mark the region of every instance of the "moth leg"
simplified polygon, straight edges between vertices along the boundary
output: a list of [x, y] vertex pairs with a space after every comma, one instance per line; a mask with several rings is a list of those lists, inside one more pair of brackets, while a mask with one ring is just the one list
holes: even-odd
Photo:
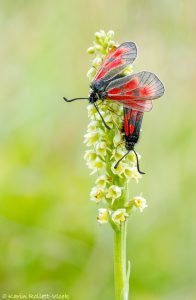
[[119, 116], [116, 111], [107, 104], [103, 102], [104, 103], [99, 103], [107, 107], [109, 111], [113, 113], [118, 116]]
[[111, 129], [106, 123], [98, 108], [96, 104], [94, 102], [93, 104], [96, 109], [104, 124], [107, 129]]

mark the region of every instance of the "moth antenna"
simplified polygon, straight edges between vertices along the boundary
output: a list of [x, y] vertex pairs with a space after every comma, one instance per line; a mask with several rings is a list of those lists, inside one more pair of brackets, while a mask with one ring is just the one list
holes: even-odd
[[98, 108], [96, 104], [94, 102], [93, 104], [96, 109], [104, 124], [107, 129], [111, 129], [106, 123]]
[[128, 151], [128, 152], [121, 157], [115, 165], [114, 168], [116, 169], [121, 161], [129, 154], [131, 150]]
[[62, 98], [67, 102], [71, 102], [77, 100], [85, 100], [83, 99], [88, 100], [88, 98], [78, 98], [68, 99], [64, 97]]
[[137, 169], [140, 174], [145, 174], [145, 173], [141, 171], [139, 165], [139, 161], [137, 153], [133, 148], [132, 150], [134, 153], [136, 157], [137, 165]]

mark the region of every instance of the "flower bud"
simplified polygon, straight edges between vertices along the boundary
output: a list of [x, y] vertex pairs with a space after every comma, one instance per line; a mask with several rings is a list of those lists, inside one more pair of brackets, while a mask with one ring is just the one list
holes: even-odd
[[95, 52], [95, 47], [90, 47], [87, 49], [87, 53], [90, 54], [94, 54]]
[[95, 67], [95, 68], [100, 66], [102, 64], [102, 60], [101, 57], [96, 57], [92, 62], [93, 67]]
[[108, 46], [110, 50], [113, 49], [114, 45], [115, 47], [115, 43], [112, 39], [110, 42], [109, 40]]
[[101, 45], [97, 45], [96, 43], [95, 47], [97, 51], [102, 52], [102, 46]]
[[113, 30], [109, 30], [107, 33], [107, 37], [110, 39], [112, 39], [114, 36], [114, 31]]
[[92, 80], [94, 77], [96, 73], [96, 69], [94, 68], [93, 68], [89, 69], [89, 71], [87, 72], [87, 76], [90, 81], [92, 81]]

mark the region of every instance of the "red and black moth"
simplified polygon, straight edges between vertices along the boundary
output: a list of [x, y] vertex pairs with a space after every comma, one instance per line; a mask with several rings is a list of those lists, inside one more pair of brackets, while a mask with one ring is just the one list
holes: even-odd
[[[139, 116], [139, 115], [152, 109], [152, 100], [159, 98], [164, 94], [164, 87], [162, 83], [155, 74], [147, 71], [143, 71], [132, 75], [123, 76], [123, 72], [129, 65], [133, 63], [137, 56], [137, 48], [134, 42], [125, 42], [118, 47], [112, 49], [102, 64], [90, 86], [91, 90], [88, 98], [77, 98], [71, 99], [63, 98], [67, 102], [78, 100], [88, 99], [90, 103], [94, 105], [102, 120], [106, 128], [111, 129], [106, 123], [100, 113], [96, 102], [100, 100], [104, 101], [104, 99], [115, 101], [117, 101], [130, 111], [130, 118], [127, 117], [129, 111], [125, 110], [125, 124], [127, 119], [132, 123], [137, 122], [141, 128], [141, 123], [135, 119], [135, 114]], [[128, 141], [134, 138], [136, 130], [132, 132], [124, 125], [126, 145], [128, 150], [132, 147], [128, 146]], [[133, 146], [130, 151], [134, 149], [134, 144], [131, 142]], [[137, 130], [138, 139], [139, 138], [139, 134]], [[135, 110], [138, 113], [134, 113]], [[116, 166], [118, 165], [119, 161]]]
[[140, 111], [131, 109], [124, 107], [124, 123], [123, 130], [125, 141], [125, 148], [128, 150], [126, 154], [121, 157], [114, 167], [116, 169], [121, 161], [128, 155], [130, 151], [133, 151], [135, 154], [137, 162], [137, 169], [140, 174], [146, 174], [140, 170], [138, 156], [134, 148], [139, 139], [141, 126], [144, 113]]

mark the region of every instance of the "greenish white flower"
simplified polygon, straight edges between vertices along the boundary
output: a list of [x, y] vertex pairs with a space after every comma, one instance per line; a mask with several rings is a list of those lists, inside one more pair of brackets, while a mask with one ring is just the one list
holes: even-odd
[[122, 144], [122, 135], [119, 130], [115, 135], [113, 139], [113, 143], [115, 147], [115, 148], [119, 146], [120, 144], [121, 142]]
[[125, 153], [126, 152], [120, 149], [122, 148], [119, 147], [115, 149], [114, 148], [111, 158], [112, 160], [113, 158], [116, 163], [120, 158], [121, 160], [121, 158]]
[[87, 132], [84, 137], [85, 137], [84, 143], [86, 143], [88, 147], [89, 146], [94, 145], [98, 140], [99, 142], [100, 130], [99, 128], [97, 131], [91, 132]]
[[129, 167], [131, 166], [126, 165], [124, 170], [124, 174], [127, 179], [131, 179], [134, 178], [135, 172], [134, 174], [135, 168], [133, 167]]
[[[117, 115], [121, 117], [121, 116], [123, 113], [123, 106], [116, 102], [112, 102], [110, 105], [113, 110], [114, 110]], [[109, 102], [108, 100], [107, 104]]]
[[[103, 123], [101, 118], [99, 114], [97, 112], [96, 115], [96, 119], [102, 122], [101, 123], [100, 125], [102, 125], [99, 127], [104, 128], [105, 131], [105, 127], [103, 127]], [[106, 112], [104, 112], [106, 111], [102, 109], [104, 108], [99, 108], [99, 111], [103, 118], [105, 119]]]
[[105, 168], [105, 162], [98, 157], [95, 159], [95, 160], [87, 162], [87, 167], [88, 165], [89, 169], [92, 169], [92, 172], [89, 174], [92, 175], [98, 171], [99, 170]]
[[98, 215], [97, 217], [98, 223], [102, 224], [107, 223], [108, 223], [108, 210], [105, 208], [99, 208], [98, 211]]
[[118, 175], [120, 176], [118, 177], [122, 177], [123, 173], [124, 175], [125, 169], [125, 168], [127, 165], [122, 162], [118, 164], [117, 168], [114, 168], [116, 164], [116, 161], [115, 161], [112, 166], [111, 169], [113, 173], [113, 174]]
[[103, 188], [105, 188], [107, 183], [109, 182], [109, 181], [106, 175], [102, 175], [100, 176], [99, 176], [95, 182], [97, 186], [99, 186]]
[[90, 200], [94, 202], [98, 203], [105, 199], [105, 190], [103, 188], [95, 186], [96, 187], [93, 187], [90, 193]]
[[[129, 161], [130, 162], [134, 165], [136, 164], [136, 157], [134, 152], [133, 151], [129, 152], [129, 154], [127, 156], [127, 158]], [[141, 157], [141, 156], [137, 153], [138, 157], [139, 161]]]
[[134, 209], [132, 208], [139, 209], [141, 213], [142, 212], [143, 212], [144, 209], [148, 207], [146, 199], [141, 196], [135, 196], [134, 198], [129, 201], [125, 204], [126, 209], [129, 210]]
[[102, 142], [104, 141], [97, 143], [96, 146], [96, 153], [104, 159], [107, 153], [107, 146], [106, 142]]
[[134, 206], [140, 210], [140, 212], [143, 212], [144, 209], [148, 207], [146, 199], [141, 196], [137, 196], [133, 198]]
[[142, 175], [138, 172], [137, 167], [133, 166], [135, 167], [132, 167], [132, 174], [131, 178], [134, 179], [136, 179], [134, 180], [138, 183], [140, 178], [142, 178]]
[[111, 128], [113, 128], [114, 124], [113, 123], [113, 118], [111, 114], [109, 115], [107, 114], [104, 119], [105, 119], [106, 124]]
[[93, 150], [86, 150], [84, 155], [84, 159], [88, 162], [90, 162], [94, 161], [97, 157], [97, 153]]
[[119, 209], [118, 209], [112, 213], [112, 218], [113, 222], [117, 224], [118, 225], [120, 225], [120, 223], [125, 221], [128, 217], [129, 216], [125, 208], [121, 208]]
[[111, 200], [113, 201], [121, 196], [122, 192], [122, 188], [116, 185], [111, 185], [113, 186], [110, 186], [107, 192], [106, 197], [107, 198], [113, 199]]
[[91, 132], [96, 132], [97, 129], [99, 129], [99, 122], [96, 120], [91, 120], [91, 121], [88, 125], [87, 131], [88, 133]]
[[93, 106], [95, 105], [89, 104], [87, 106], [88, 117], [92, 120], [95, 116], [97, 113], [97, 111], [95, 107]]

